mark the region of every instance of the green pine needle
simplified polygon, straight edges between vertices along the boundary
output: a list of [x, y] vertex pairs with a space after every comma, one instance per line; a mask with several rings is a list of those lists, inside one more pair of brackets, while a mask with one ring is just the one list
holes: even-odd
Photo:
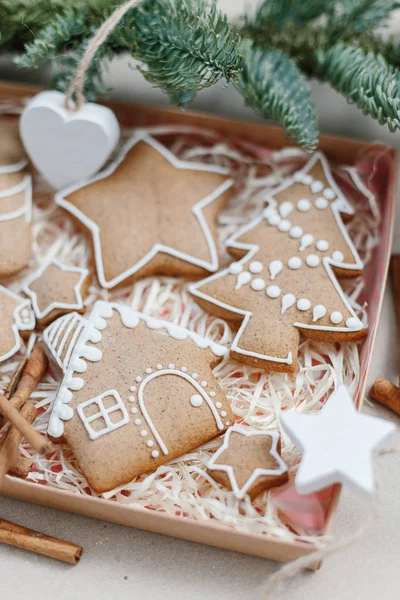
[[309, 86], [293, 60], [280, 50], [272, 49], [262, 49], [255, 46], [248, 40], [242, 43], [243, 63], [243, 70], [238, 84], [238, 88], [248, 104], [264, 117], [272, 118], [280, 123], [288, 136], [292, 137], [310, 152], [316, 149], [319, 133], [318, 126]]
[[400, 79], [398, 71], [386, 63], [382, 57], [369, 53], [364, 52], [361, 48], [356, 48], [340, 42], [329, 49], [325, 55], [321, 57], [320, 71], [324, 73], [324, 79], [347, 98], [349, 102], [356, 104], [364, 114], [370, 115], [382, 125], [386, 124], [392, 132], [400, 128]]

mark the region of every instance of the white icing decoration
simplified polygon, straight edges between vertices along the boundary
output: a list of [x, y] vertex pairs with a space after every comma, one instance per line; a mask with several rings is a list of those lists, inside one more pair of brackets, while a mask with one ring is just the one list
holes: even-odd
[[[5, 222], [14, 220], [23, 216], [27, 223], [30, 223], [32, 218], [32, 180], [31, 175], [25, 175], [21, 182], [0, 192], [0, 200], [11, 197], [24, 192], [24, 203], [18, 208], [10, 212], [0, 213], [0, 222]], [[2, 167], [0, 167], [0, 174], [2, 174]]]
[[306, 199], [300, 199], [297, 203], [297, 209], [301, 212], [306, 212], [311, 209], [311, 205], [312, 207], [310, 200]]
[[293, 208], [293, 204], [289, 201], [284, 201], [279, 207], [279, 212], [282, 218], [286, 218], [292, 211], [294, 207]]
[[317, 255], [311, 254], [312, 255], [308, 255], [306, 259], [306, 264], [311, 267], [317, 267], [320, 263], [320, 259]]
[[343, 319], [343, 315], [342, 314], [340, 311], [335, 311], [331, 313], [330, 318], [331, 322], [335, 324], [339, 324]]
[[343, 262], [344, 258], [344, 256], [342, 252], [340, 251], [334, 251], [332, 254], [332, 259], [337, 262]]
[[268, 222], [271, 226], [275, 226], [279, 224], [281, 220], [281, 218], [276, 214], [270, 214], [268, 217]]
[[194, 407], [200, 407], [203, 403], [203, 398], [201, 395], [197, 394], [193, 394], [190, 398], [190, 404]]
[[322, 240], [318, 240], [316, 244], [316, 247], [319, 251], [324, 252], [328, 250], [329, 249], [329, 245], [328, 241], [324, 240], [320, 239]]
[[187, 367], [183, 366], [181, 369], [182, 372], [187, 372], [188, 368], [187, 370]]
[[302, 178], [302, 182], [306, 185], [310, 185], [312, 183], [313, 179], [311, 175], [304, 173]]
[[251, 275], [248, 271], [244, 271], [239, 274], [237, 278], [237, 282], [235, 288], [235, 290], [239, 290], [242, 286], [248, 284], [251, 279]]
[[158, 365], [157, 363], [157, 369], [160, 370], [163, 368], [163, 365], [159, 363]]
[[141, 425], [142, 422], [141, 419], [137, 418], [137, 420], [136, 418], [134, 422], [137, 426]]
[[147, 432], [146, 430], [142, 430], [140, 433], [141, 437], [145, 437], [147, 436]]
[[154, 450], [151, 452], [151, 456], [154, 458], [156, 458], [160, 455], [159, 454], [158, 450]]
[[313, 180], [310, 185], [312, 193], [316, 194], [317, 193], [321, 192], [324, 188], [324, 185], [322, 181], [318, 180]]
[[142, 377], [141, 376], [137, 376], [135, 380], [136, 380], [137, 383], [140, 383], [142, 381]]
[[148, 374], [152, 373], [152, 369], [150, 368], [146, 368], [146, 373]]
[[296, 270], [300, 268], [302, 264], [302, 260], [298, 257], [296, 256], [292, 256], [288, 261], [288, 265], [290, 269]]
[[316, 208], [320, 210], [324, 210], [324, 209], [328, 208], [329, 204], [328, 200], [322, 197], [318, 197], [315, 201], [314, 203]]
[[290, 232], [290, 236], [295, 239], [300, 238], [303, 234], [303, 230], [301, 227], [295, 226], [291, 228]]
[[304, 298], [302, 298], [298, 300], [297, 304], [297, 308], [301, 311], [306, 311], [310, 309], [311, 307], [311, 303], [308, 299]]
[[175, 365], [172, 363], [171, 362], [168, 366], [169, 369], [173, 370], [175, 369]]
[[281, 314], [284, 314], [287, 309], [294, 305], [296, 301], [296, 297], [292, 294], [288, 293], [283, 296], [282, 301], [282, 305]]
[[138, 411], [139, 410], [135, 407], [132, 407], [131, 409], [131, 413], [136, 414]]
[[[28, 279], [22, 289], [25, 294], [31, 299], [33, 309], [37, 318], [41, 319], [45, 317], [54, 310], [60, 309], [73, 310], [81, 310], [84, 306], [81, 290], [82, 284], [87, 277], [89, 272], [88, 269], [69, 266], [63, 264], [57, 260], [53, 259], [45, 264]], [[52, 302], [41, 310], [38, 303], [37, 293], [33, 291], [30, 287], [31, 284], [41, 277], [50, 265], [53, 265], [59, 269], [66, 273], [76, 273], [80, 274], [80, 277], [73, 289], [75, 297], [75, 303], [68, 303], [60, 301], [56, 301]]]
[[288, 220], [281, 220], [278, 226], [279, 231], [283, 232], [287, 232], [291, 229], [292, 225], [292, 223]]
[[206, 382], [205, 380], [201, 382], [201, 384], [203, 388], [207, 387], [208, 384], [207, 381]]
[[249, 267], [249, 271], [254, 274], [258, 274], [262, 272], [263, 268], [263, 266], [261, 262], [259, 261], [254, 261], [250, 263]]
[[165, 253], [180, 259], [190, 264], [204, 268], [208, 271], [215, 272], [218, 268], [219, 264], [217, 247], [206, 218], [204, 217], [203, 210], [221, 197], [233, 184], [233, 180], [227, 178], [207, 196], [192, 206], [191, 211], [201, 228], [208, 248], [208, 254], [211, 260], [205, 260], [192, 256], [160, 242], [153, 245], [147, 254], [129, 268], [110, 280], [106, 280], [103, 258], [103, 252], [100, 233], [98, 225], [72, 203], [67, 198], [78, 190], [83, 189], [89, 185], [107, 178], [115, 172], [123, 162], [126, 156], [136, 144], [141, 143], [147, 144], [164, 157], [171, 165], [177, 169], [177, 177], [179, 177], [179, 170], [194, 170], [209, 173], [217, 173], [225, 176], [229, 175], [229, 171], [225, 168], [198, 162], [183, 161], [178, 158], [163, 145], [144, 131], [140, 131], [133, 134], [123, 147], [116, 160], [111, 163], [108, 167], [93, 177], [83, 182], [70, 186], [56, 194], [55, 199], [56, 204], [62, 207], [80, 221], [92, 234], [97, 275], [101, 286], [107, 289], [112, 288], [139, 271], [153, 259], [158, 253]]
[[194, 376], [198, 377], [197, 373], [195, 373], [191, 376], [178, 370], [165, 369], [164, 370], [153, 373], [144, 379], [138, 389], [138, 401], [143, 417], [144, 417], [149, 428], [164, 454], [168, 456], [168, 449], [155, 426], [146, 408], [144, 398], [144, 390], [148, 383], [154, 379], [166, 375], [176, 375], [188, 381], [194, 387], [210, 408], [219, 430], [223, 430], [224, 427], [219, 415], [215, 408], [215, 407], [208, 395], [195, 379]]
[[209, 394], [211, 398], [212, 397], [215, 397], [216, 396], [216, 392], [212, 391], [211, 390]]
[[266, 292], [267, 296], [271, 298], [275, 298], [279, 297], [281, 293], [281, 289], [277, 286], [276, 285], [272, 285], [267, 287]]
[[326, 315], [327, 310], [325, 306], [321, 304], [317, 304], [319, 305], [315, 305], [313, 309], [313, 322], [315, 322], [322, 318]]
[[[121, 427], [129, 422], [129, 415], [121, 398], [117, 391], [112, 389], [104, 393], [79, 404], [77, 407], [77, 411], [91, 439], [94, 440], [112, 431]], [[96, 431], [92, 428], [91, 423], [98, 419], [103, 419], [105, 424], [105, 428]], [[85, 408], [94, 404], [97, 405], [97, 412], [89, 417], [85, 416], [84, 410]], [[103, 399], [111, 396], [115, 398], [115, 404], [111, 407], [105, 408], [103, 401]], [[109, 414], [116, 411], [120, 411], [122, 414], [122, 419], [115, 422], [111, 421]], [[68, 407], [71, 411], [73, 415], [72, 409]]]
[[266, 284], [264, 280], [261, 278], [255, 278], [251, 283], [251, 288], [256, 291], [260, 291], [264, 289]]
[[277, 275], [282, 271], [283, 267], [283, 265], [282, 261], [278, 260], [274, 260], [269, 263], [269, 270], [271, 277], [273, 281]]
[[[74, 347], [84, 327], [85, 321], [80, 315], [73, 313], [62, 316], [51, 324], [43, 333], [43, 338], [46, 345], [51, 352], [51, 355], [64, 373], [68, 367]], [[82, 361], [77, 361], [76, 370], [81, 373], [87, 369], [86, 363], [83, 359]], [[63, 359], [62, 355], [66, 342], [70, 337], [70, 340]]]
[[147, 440], [146, 444], [149, 448], [150, 447], [154, 446], [154, 442], [151, 440]]
[[137, 387], [133, 385], [134, 386], [130, 386], [130, 391], [135, 392], [136, 392], [137, 388]]
[[363, 326], [361, 320], [356, 317], [351, 317], [346, 320], [346, 326], [350, 329], [355, 331], [360, 330], [361, 330]]
[[[286, 465], [278, 452], [279, 434], [276, 432], [253, 431], [248, 428], [240, 426], [235, 426], [228, 429], [224, 437], [223, 443], [213, 455], [210, 460], [207, 466], [211, 471], [223, 471], [228, 475], [230, 486], [236, 498], [240, 500], [244, 498], [247, 493], [251, 488], [258, 478], [265, 476], [279, 476], [287, 471]], [[234, 469], [231, 465], [224, 464], [218, 462], [219, 457], [229, 448], [229, 441], [230, 435], [234, 432], [249, 437], [260, 435], [269, 436], [272, 441], [270, 450], [270, 454], [276, 462], [278, 468], [272, 469], [267, 469], [255, 467], [249, 478], [242, 487], [238, 485]], [[231, 424], [228, 420], [226, 425]]]
[[304, 234], [301, 239], [300, 248], [299, 246], [299, 251], [303, 251], [307, 248], [313, 244], [314, 240], [314, 236], [310, 234]]
[[324, 197], [328, 200], [332, 200], [335, 198], [335, 194], [333, 190], [330, 188], [325, 188], [323, 191], [323, 193]]
[[215, 404], [218, 409], [222, 408], [222, 403], [220, 402], [216, 402], [216, 404]]
[[239, 262], [233, 262], [229, 267], [229, 272], [234, 275], [236, 275], [240, 273], [243, 269], [243, 267], [241, 263]]
[[227, 415], [226, 411], [221, 411], [221, 413], [220, 413], [223, 418], [225, 418]]

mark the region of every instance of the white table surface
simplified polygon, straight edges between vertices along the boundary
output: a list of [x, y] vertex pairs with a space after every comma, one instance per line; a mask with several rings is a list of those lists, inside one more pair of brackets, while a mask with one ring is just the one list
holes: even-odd
[[[0, 545], [0, 595], [8, 600], [55, 598], [59, 600], [117, 598], [121, 599], [162, 600], [173, 598], [177, 600], [218, 599], [240, 600], [265, 598], [261, 585], [281, 566], [274, 562], [217, 549], [6, 499], [0, 497], [0, 516], [37, 530], [81, 544], [85, 550], [81, 563], [74, 568], [24, 551]], [[321, 570], [315, 573], [303, 573], [282, 590], [282, 596], [289, 600], [342, 600], [353, 599], [374, 600], [398, 598], [400, 542], [400, 454], [377, 458], [376, 469], [382, 484], [382, 496], [379, 519], [374, 521], [362, 538], [337, 554], [326, 559]], [[315, 85], [315, 95], [323, 130], [373, 140], [381, 140], [400, 147], [400, 134], [394, 136], [363, 115], [326, 87]], [[395, 381], [398, 375], [396, 342], [393, 338], [395, 320], [390, 286], [388, 286], [368, 380], [370, 384], [379, 373]], [[166, 103], [164, 95], [143, 82], [140, 75], [132, 72], [126, 59], [117, 59], [108, 75], [115, 96], [141, 102]], [[337, 514], [334, 535], [342, 539], [370, 518], [372, 506], [345, 491], [342, 495]], [[225, 91], [216, 86], [198, 96], [194, 106], [223, 114], [255, 119], [254, 115], [242, 105], [242, 101], [234, 91]], [[12, 67], [7, 59], [0, 61], [0, 78], [23, 79], [38, 82], [47, 80], [46, 72], [23, 75]], [[384, 408], [366, 401], [364, 410], [392, 420], [400, 426], [400, 418]], [[224, 9], [233, 14], [246, 0], [221, 0]], [[395, 235], [395, 249], [400, 252], [400, 236]], [[396, 221], [396, 232], [400, 232], [400, 218]]]

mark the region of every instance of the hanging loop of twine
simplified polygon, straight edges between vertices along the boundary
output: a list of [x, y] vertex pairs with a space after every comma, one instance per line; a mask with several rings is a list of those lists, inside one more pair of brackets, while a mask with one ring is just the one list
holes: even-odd
[[[109, 18], [104, 22], [90, 41], [82, 58], [78, 66], [77, 72], [67, 90], [65, 100], [65, 108], [69, 111], [77, 111], [83, 106], [85, 99], [83, 91], [86, 73], [89, 66], [96, 53], [100, 47], [105, 41], [127, 12], [132, 8], [138, 5], [143, 0], [129, 0], [126, 3], [116, 8]], [[73, 102], [74, 93], [76, 101]]]

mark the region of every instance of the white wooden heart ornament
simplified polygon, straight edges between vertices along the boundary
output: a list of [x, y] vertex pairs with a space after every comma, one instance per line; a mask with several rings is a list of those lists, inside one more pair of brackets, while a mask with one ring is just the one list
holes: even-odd
[[117, 145], [120, 135], [119, 124], [113, 112], [106, 107], [92, 103], [85, 103], [78, 111], [70, 111], [65, 108], [65, 94], [55, 91], [46, 91], [38, 94], [29, 102], [21, 117], [20, 126], [20, 134], [26, 150], [36, 168], [53, 187], [59, 189], [92, 176], [102, 167]]

